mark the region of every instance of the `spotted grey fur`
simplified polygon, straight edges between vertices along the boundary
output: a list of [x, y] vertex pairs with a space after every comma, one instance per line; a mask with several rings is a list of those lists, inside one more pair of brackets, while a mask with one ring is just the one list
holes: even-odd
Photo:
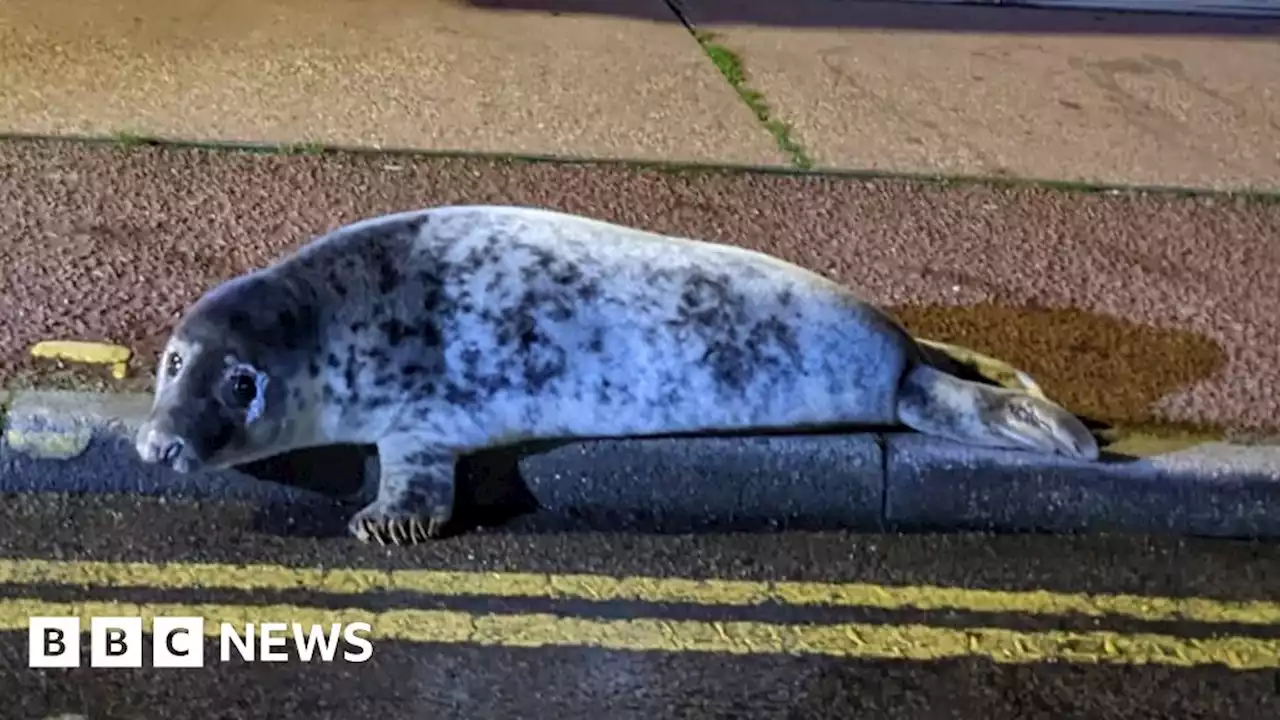
[[453, 513], [455, 457], [480, 449], [526, 440], [899, 423], [926, 433], [972, 444], [1096, 458], [1094, 438], [1074, 416], [1042, 397], [960, 379], [936, 362], [891, 318], [834, 282], [772, 257], [722, 244], [672, 237], [551, 211], [518, 207], [452, 206], [368, 218], [336, 229], [269, 267], [229, 280], [200, 298], [179, 321], [163, 353], [152, 413], [137, 437], [140, 457], [188, 472], [203, 466], [228, 467], [294, 449], [333, 443], [376, 443], [381, 469], [376, 498], [351, 519], [351, 532], [366, 540], [413, 542], [442, 534]]

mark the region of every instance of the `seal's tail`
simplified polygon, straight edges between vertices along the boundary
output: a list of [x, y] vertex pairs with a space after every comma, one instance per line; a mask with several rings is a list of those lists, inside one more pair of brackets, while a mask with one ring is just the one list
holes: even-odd
[[1085, 425], [1072, 413], [1042, 396], [962, 379], [921, 363], [907, 373], [900, 388], [897, 409], [899, 421], [920, 432], [972, 445], [1023, 450], [1071, 457], [1084, 460], [1096, 460], [1099, 454], [1097, 441]]

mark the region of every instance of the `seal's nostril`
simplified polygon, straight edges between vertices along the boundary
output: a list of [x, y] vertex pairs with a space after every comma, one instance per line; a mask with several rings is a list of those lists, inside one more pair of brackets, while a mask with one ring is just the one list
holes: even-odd
[[161, 452], [161, 459], [164, 464], [171, 465], [177, 460], [183, 449], [183, 443], [181, 439], [172, 439], [164, 447]]

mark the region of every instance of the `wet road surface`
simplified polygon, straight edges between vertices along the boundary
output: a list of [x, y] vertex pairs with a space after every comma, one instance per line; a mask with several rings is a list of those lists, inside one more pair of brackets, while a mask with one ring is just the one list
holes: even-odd
[[[993, 719], [1274, 718], [1280, 710], [1280, 549], [1256, 543], [1119, 537], [904, 536], [815, 533], [668, 535], [547, 530], [533, 519], [408, 550], [392, 550], [305, 532], [318, 506], [267, 516], [251, 504], [204, 504], [106, 496], [76, 497], [7, 496], [0, 507], [5, 546], [0, 561], [0, 718], [39, 718], [58, 712], [81, 712], [92, 718], [637, 718], [922, 718]], [[134, 614], [202, 615], [208, 621], [369, 622], [373, 655], [364, 663], [289, 660], [277, 663], [219, 660], [217, 633], [207, 641], [205, 668], [152, 669], [147, 643], [143, 669], [27, 669], [26, 616]]]
[[176, 314], [213, 283], [262, 265], [324, 230], [374, 214], [444, 203], [513, 203], [545, 206], [672, 233], [730, 242], [766, 251], [848, 283], [892, 311], [917, 335], [964, 344], [1028, 370], [1058, 399], [1078, 413], [1117, 423], [1178, 422], [1207, 426], [1274, 430], [1280, 413], [1280, 242], [1280, 202], [1244, 198], [1114, 194], [741, 173], [671, 172], [613, 167], [359, 154], [294, 156], [66, 142], [0, 142], [0, 349], [0, 377], [25, 369], [25, 349], [38, 340], [56, 338], [108, 340], [131, 346], [143, 379]]

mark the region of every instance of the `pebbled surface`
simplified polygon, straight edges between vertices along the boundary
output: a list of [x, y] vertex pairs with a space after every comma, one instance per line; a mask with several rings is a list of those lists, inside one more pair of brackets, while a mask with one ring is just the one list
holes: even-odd
[[[1001, 664], [979, 659], [911, 661], [608, 651], [582, 647], [506, 648], [397, 642], [377, 644], [369, 665], [214, 663], [202, 670], [28, 670], [25, 631], [0, 632], [0, 690], [7, 699], [3, 718], [41, 718], [56, 712], [80, 712], [95, 720], [138, 718], [293, 718], [412, 717], [521, 719], [546, 717], [579, 718], [803, 719], [1108, 720], [1147, 718], [1271, 720], [1280, 704], [1280, 675], [1276, 670], [1232, 671], [1222, 667], [1104, 666], [1063, 663]], [[5, 528], [3, 557], [80, 561], [263, 563], [306, 568], [448, 569], [496, 573], [513, 571], [756, 580], [854, 581], [887, 585], [940, 585], [975, 589], [1142, 594], [1273, 601], [1280, 596], [1280, 555], [1273, 544], [1112, 536], [1073, 537], [953, 535], [894, 536], [839, 533], [712, 534], [675, 536], [527, 529], [477, 534], [405, 552], [390, 552], [344, 540], [313, 540], [288, 523], [288, 512], [266, 522], [257, 507], [241, 503], [198, 504], [135, 498], [18, 495], [0, 501], [0, 526]], [[1047, 620], [1016, 612], [991, 612], [976, 618], [950, 612], [907, 610], [872, 615], [871, 622], [1023, 628], [1122, 628], [1115, 618], [1065, 617]], [[100, 587], [0, 586], [0, 596], [85, 601], [106, 596]], [[522, 613], [530, 609], [507, 597], [472, 603], [475, 613]], [[346, 607], [348, 600], [298, 587], [288, 602]], [[1194, 638], [1214, 631], [1210, 624], [1176, 620], [1158, 631]], [[804, 608], [780, 606], [769, 611], [782, 622], [823, 621]], [[361, 596], [375, 606], [400, 608], [417, 601], [386, 593]], [[234, 595], [239, 603], [268, 603], [280, 596], [246, 589]], [[198, 589], [183, 597], [189, 602], [220, 602], [218, 592]], [[1257, 637], [1275, 637], [1275, 627], [1246, 629]], [[145, 588], [130, 595], [140, 602], [159, 593]], [[673, 608], [647, 607], [644, 613], [671, 613]]]
[[211, 284], [267, 262], [320, 232], [371, 214], [441, 203], [507, 203], [539, 205], [663, 231], [735, 243], [767, 251], [858, 287], [868, 298], [891, 308], [915, 334], [971, 347], [1029, 371], [1049, 394], [1081, 413], [1116, 422], [1169, 421], [1244, 428], [1274, 428], [1280, 415], [1280, 275], [1280, 203], [1246, 198], [1087, 193], [742, 173], [687, 172], [380, 155], [291, 156], [42, 141], [0, 143], [0, 349], [0, 376], [30, 367], [24, 349], [41, 338], [60, 337], [119, 342], [135, 349], [134, 369], [149, 366], [175, 316]]

